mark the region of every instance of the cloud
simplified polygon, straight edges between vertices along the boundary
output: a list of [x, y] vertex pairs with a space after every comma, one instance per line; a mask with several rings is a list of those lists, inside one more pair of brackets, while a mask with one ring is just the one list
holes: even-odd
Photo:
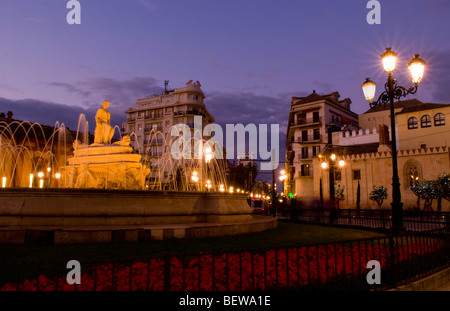
[[137, 99], [146, 97], [161, 93], [163, 89], [154, 78], [148, 77], [136, 77], [124, 80], [103, 77], [99, 77], [73, 83], [53, 82], [48, 84], [55, 87], [62, 88], [69, 93], [74, 94], [81, 97], [84, 102], [91, 103], [90, 105], [95, 107], [99, 106], [102, 101], [107, 100], [111, 102], [110, 109], [120, 111], [122, 112], [130, 107], [135, 106]]
[[271, 96], [257, 95], [250, 92], [227, 93], [221, 92], [214, 92], [206, 95], [205, 101], [207, 108], [216, 118], [216, 122], [220, 124], [233, 123], [240, 123], [247, 124], [251, 123], [264, 124], [280, 124], [281, 129], [287, 122], [287, 118], [290, 107], [290, 100], [276, 96]]
[[157, 9], [157, 5], [151, 1], [149, 0], [137, 0], [137, 2], [145, 7], [146, 9], [147, 10], [151, 12], [155, 11]]
[[[245, 126], [249, 124], [255, 124], [258, 129], [260, 124], [267, 124], [268, 132], [267, 136], [270, 141], [271, 124], [279, 124], [279, 157], [280, 161], [284, 161], [286, 140], [285, 139], [287, 126], [288, 116], [290, 108], [291, 94], [282, 94], [275, 96], [269, 96], [257, 95], [250, 92], [212, 92], [206, 95], [205, 104], [208, 110], [215, 118], [215, 123], [219, 124], [224, 131], [226, 137], [226, 124], [242, 124]], [[248, 137], [246, 143], [246, 150], [248, 150]]]
[[37, 123], [44, 125], [54, 126], [56, 122], [63, 123], [72, 130], [77, 130], [79, 116], [83, 113], [92, 120], [95, 115], [95, 111], [92, 109], [85, 109], [75, 106], [69, 106], [57, 103], [42, 101], [34, 99], [12, 100], [4, 98], [0, 98], [0, 112], [4, 112], [13, 111], [13, 119], [23, 121], [27, 121], [33, 123]]
[[427, 62], [425, 75], [421, 87], [429, 87], [431, 89], [431, 93], [433, 101], [440, 103], [450, 103], [450, 87], [449, 89], [450, 81], [450, 49], [445, 51], [434, 52], [428, 53], [424, 53], [424, 60], [426, 57]]

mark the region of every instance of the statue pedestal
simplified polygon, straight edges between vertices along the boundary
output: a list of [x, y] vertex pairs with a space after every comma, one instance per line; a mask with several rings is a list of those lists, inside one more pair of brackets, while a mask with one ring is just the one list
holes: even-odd
[[150, 169], [141, 164], [141, 155], [132, 153], [133, 149], [129, 146], [119, 145], [94, 144], [86, 147], [78, 147], [74, 152], [74, 156], [68, 160], [68, 165], [62, 169], [62, 184], [69, 188], [117, 189], [132, 190], [143, 190], [145, 187], [145, 176], [150, 173]]

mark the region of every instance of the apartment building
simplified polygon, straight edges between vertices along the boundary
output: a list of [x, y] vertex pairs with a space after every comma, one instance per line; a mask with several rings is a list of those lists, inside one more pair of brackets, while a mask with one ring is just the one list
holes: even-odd
[[170, 144], [172, 139], [171, 132], [173, 126], [177, 124], [187, 124], [192, 130], [194, 127], [194, 117], [201, 117], [202, 123], [202, 130], [206, 125], [214, 122], [214, 118], [207, 109], [204, 102], [205, 96], [198, 81], [194, 83], [192, 80], [187, 82], [185, 87], [179, 88], [172, 90], [167, 90], [167, 83], [166, 90], [160, 95], [156, 95], [138, 100], [135, 106], [125, 111], [128, 120], [122, 124], [122, 135], [130, 135], [131, 146], [141, 154], [152, 170], [149, 182], [156, 181], [164, 182], [169, 179], [173, 169], [170, 165], [162, 163], [162, 158], [166, 155], [170, 154]]
[[351, 100], [348, 98], [340, 100], [340, 94], [336, 92], [324, 95], [320, 95], [313, 91], [313, 93], [305, 97], [292, 97], [292, 98], [286, 137], [286, 169], [288, 178], [284, 184], [286, 194], [291, 192], [297, 195], [297, 198], [306, 200], [310, 199], [314, 196], [313, 171], [313, 159], [317, 157], [331, 141], [331, 133], [345, 128], [357, 127], [358, 123], [358, 115], [350, 110]]

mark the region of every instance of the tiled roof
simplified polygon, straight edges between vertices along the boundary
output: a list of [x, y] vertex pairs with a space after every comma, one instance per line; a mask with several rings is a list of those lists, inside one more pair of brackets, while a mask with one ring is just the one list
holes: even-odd
[[[394, 103], [394, 108], [397, 109], [402, 108], [402, 110], [397, 114], [404, 113], [418, 111], [443, 107], [450, 106], [450, 104], [425, 103], [421, 102], [420, 100], [414, 99], [408, 99], [410, 100], [398, 101]], [[384, 106], [385, 105], [380, 105], [370, 109], [364, 113], [364, 114], [382, 111], [389, 110], [391, 105], [387, 104]]]
[[305, 97], [293, 97], [293, 99], [295, 99], [299, 100], [294, 105], [307, 103], [316, 101], [323, 100], [332, 95], [336, 95], [338, 97], [340, 96], [338, 92], [330, 93], [332, 94], [321, 95], [317, 94], [314, 89], [314, 91], [311, 94]]
[[425, 103], [421, 105], [412, 106], [408, 106], [404, 108], [403, 109], [399, 114], [412, 112], [425, 110], [441, 108], [446, 107], [450, 107], [450, 104], [443, 104], [429, 103]]

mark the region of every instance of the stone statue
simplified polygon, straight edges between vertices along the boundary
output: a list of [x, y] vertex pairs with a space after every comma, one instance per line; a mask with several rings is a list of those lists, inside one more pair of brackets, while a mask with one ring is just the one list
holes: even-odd
[[101, 108], [99, 108], [95, 116], [96, 124], [94, 143], [97, 144], [110, 144], [114, 134], [114, 130], [110, 124], [110, 114], [107, 109], [110, 104], [108, 101], [104, 101]]
[[131, 141], [130, 137], [128, 135], [124, 135], [122, 139], [121, 140], [114, 143], [113, 145], [125, 146], [129, 146]]

